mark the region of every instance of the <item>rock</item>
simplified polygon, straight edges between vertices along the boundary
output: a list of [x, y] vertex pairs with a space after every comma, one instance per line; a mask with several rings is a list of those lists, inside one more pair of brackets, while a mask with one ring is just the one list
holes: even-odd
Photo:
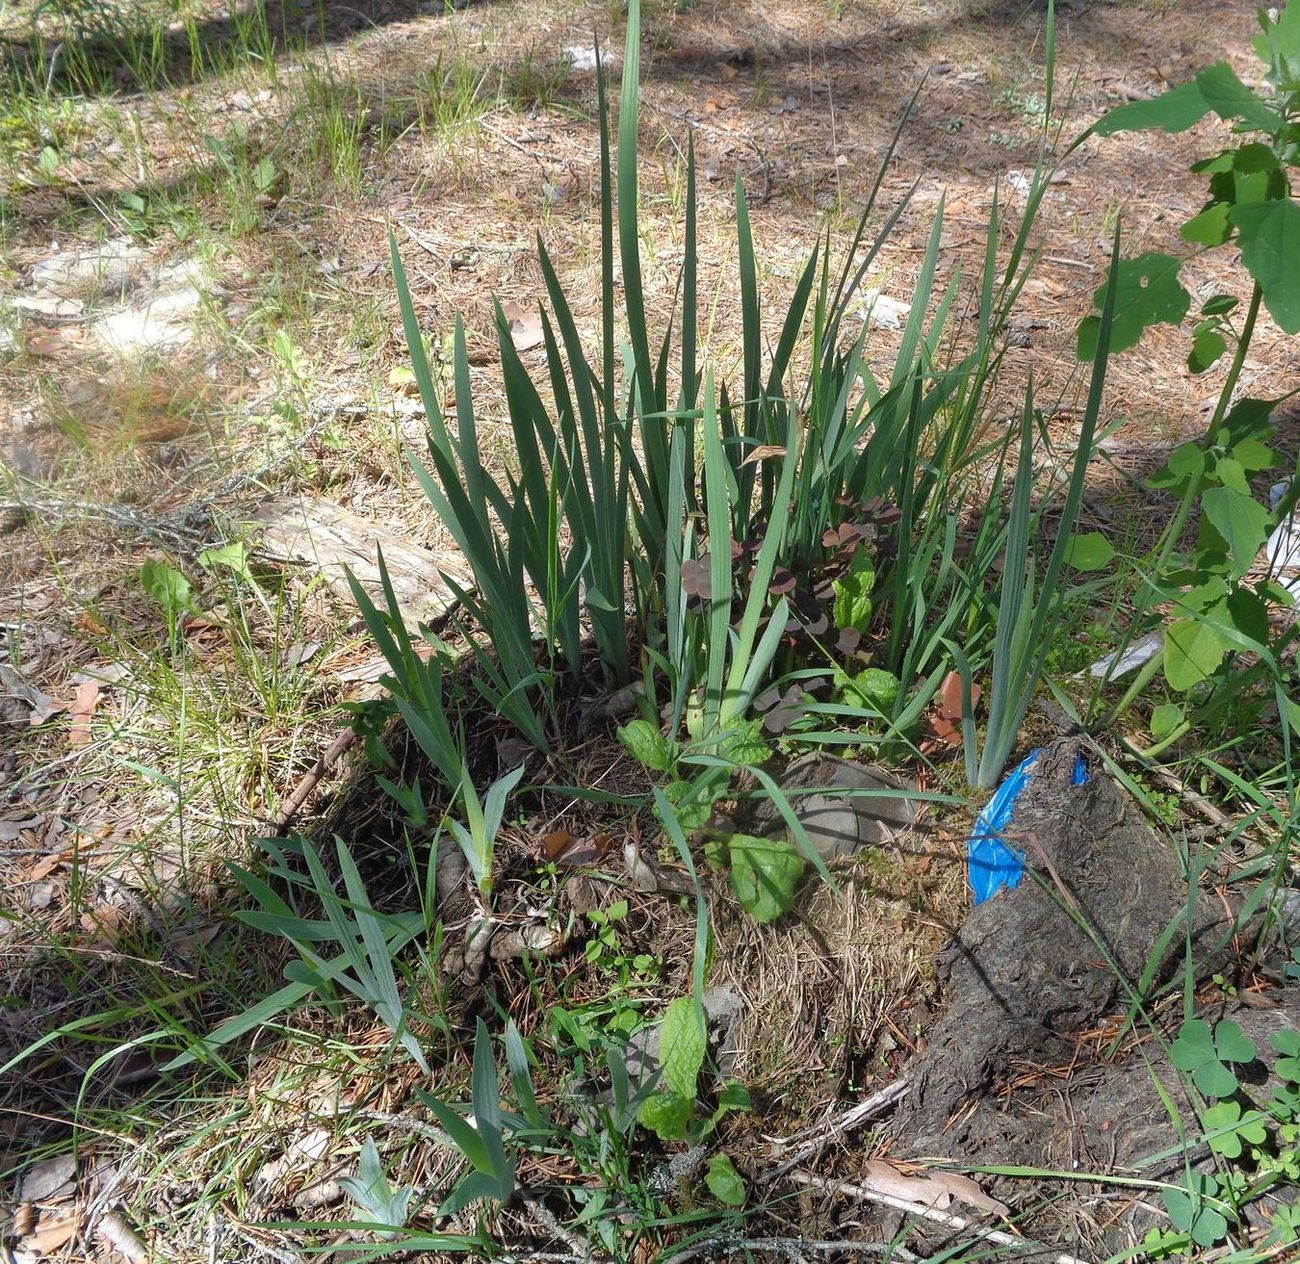
[[155, 296], [144, 304], [129, 306], [105, 316], [93, 324], [92, 332], [106, 348], [124, 356], [137, 355], [146, 351], [180, 347], [191, 341], [194, 335], [188, 319], [201, 307], [202, 297], [197, 289], [188, 288]]
[[910, 313], [911, 303], [893, 298], [874, 288], [869, 288], [862, 291], [859, 303], [859, 307], [863, 320], [871, 326], [891, 330], [899, 330]]
[[[876, 766], [857, 764], [831, 756], [809, 755], [790, 765], [778, 782], [785, 791], [817, 789], [812, 793], [790, 795], [791, 804], [818, 855], [825, 861], [855, 853], [864, 847], [890, 843], [899, 832], [911, 826], [916, 818], [916, 800], [898, 794], [906, 788], [895, 776]], [[759, 824], [754, 833], [788, 836], [784, 820], [773, 804], [763, 803], [758, 812]]]
[[126, 236], [109, 240], [88, 250], [59, 252], [37, 262], [32, 269], [32, 283], [38, 289], [67, 298], [84, 297], [89, 294], [114, 300], [120, 300], [132, 286], [135, 276], [149, 258], [149, 251]]
[[[731, 985], [723, 985], [706, 989], [701, 999], [706, 1018], [710, 1051], [715, 1065], [723, 1076], [729, 1075], [735, 1063], [736, 1053], [732, 1040], [743, 1006], [743, 999]], [[627, 1071], [634, 1088], [643, 1084], [658, 1071], [660, 1025], [656, 1023], [642, 1028], [631, 1037], [625, 1051]]]

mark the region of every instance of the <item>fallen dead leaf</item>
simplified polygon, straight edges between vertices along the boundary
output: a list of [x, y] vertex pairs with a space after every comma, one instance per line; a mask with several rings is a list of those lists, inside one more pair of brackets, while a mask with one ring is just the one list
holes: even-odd
[[95, 679], [86, 679], [81, 681], [69, 712], [71, 722], [68, 735], [68, 746], [77, 747], [89, 744], [91, 740], [90, 722], [103, 688], [102, 682]]
[[543, 852], [548, 860], [556, 860], [572, 846], [574, 840], [570, 832], [564, 829], [560, 829], [543, 835], [542, 840]]
[[75, 854], [75, 850], [69, 849], [49, 855], [36, 862], [25, 872], [24, 881], [30, 883], [37, 883], [48, 876], [62, 865], [70, 862]]
[[78, 346], [83, 341], [83, 334], [80, 329], [69, 328], [65, 329], [51, 329], [31, 332], [25, 339], [24, 346], [27, 353], [35, 357], [54, 358]]
[[50, 1255], [58, 1251], [73, 1239], [80, 1227], [81, 1217], [77, 1212], [45, 1224], [43, 1217], [40, 1228], [23, 1241], [22, 1248], [35, 1255]]
[[561, 829], [544, 835], [542, 841], [544, 854], [548, 860], [558, 865], [573, 867], [584, 867], [598, 864], [614, 848], [614, 839], [607, 833], [599, 832], [590, 837], [574, 838], [569, 831]]
[[966, 1176], [955, 1172], [933, 1171], [929, 1176], [930, 1181], [948, 1189], [954, 1198], [968, 1205], [991, 1213], [1000, 1217], [1008, 1217], [1011, 1211], [1007, 1205], [987, 1194], [976, 1181]]
[[516, 351], [523, 352], [530, 350], [542, 344], [544, 337], [541, 315], [539, 308], [524, 308], [519, 304], [511, 301], [504, 304], [502, 309], [510, 330], [511, 339]]
[[100, 637], [107, 635], [109, 630], [107, 626], [95, 615], [89, 611], [83, 611], [78, 618], [77, 623], [79, 629], [93, 636]]
[[122, 909], [112, 904], [99, 904], [94, 909], [83, 913], [79, 919], [80, 926], [87, 935], [94, 937], [111, 947], [117, 943], [121, 937], [124, 926], [124, 915]]
[[22, 1201], [28, 1203], [44, 1203], [70, 1196], [74, 1192], [77, 1167], [76, 1156], [69, 1153], [36, 1162], [23, 1173], [18, 1192]]
[[23, 817], [0, 819], [0, 842], [6, 843], [15, 841], [25, 831], [38, 829], [47, 819], [42, 815], [31, 815]]
[[[949, 671], [940, 687], [934, 707], [929, 717], [932, 730], [936, 738], [945, 744], [954, 747], [961, 747], [963, 740], [961, 727], [963, 712], [963, 692], [961, 676], [955, 671]], [[971, 709], [977, 708], [981, 695], [979, 685], [971, 684]]]
[[16, 669], [8, 665], [0, 664], [0, 687], [11, 696], [25, 702], [31, 710], [28, 722], [34, 726], [38, 726], [66, 710], [66, 704], [60, 702], [28, 683]]
[[783, 445], [761, 444], [753, 448], [749, 454], [744, 458], [741, 464], [746, 465], [778, 457], [785, 457], [786, 449]]

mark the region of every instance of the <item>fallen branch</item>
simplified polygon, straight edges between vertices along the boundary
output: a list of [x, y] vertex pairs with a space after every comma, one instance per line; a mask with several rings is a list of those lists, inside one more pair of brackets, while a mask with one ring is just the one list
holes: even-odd
[[44, 520], [58, 519], [105, 523], [119, 529], [130, 530], [152, 540], [182, 549], [192, 548], [201, 538], [198, 533], [182, 524], [176, 526], [170, 517], [151, 518], [134, 511], [115, 506], [53, 498], [0, 501], [0, 515], [13, 516], [18, 523], [30, 517], [38, 517]]
[[[781, 1164], [758, 1177], [759, 1183], [768, 1184], [803, 1162], [835, 1138], [843, 1135], [880, 1114], [908, 1094], [911, 1084], [903, 1078], [877, 1092], [833, 1119], [815, 1126], [815, 1135], [783, 1159]], [[783, 1145], [792, 1144], [792, 1138]]]
[[[791, 1173], [791, 1179], [800, 1184], [817, 1189], [883, 1205], [957, 1232], [969, 1232], [997, 1245], [1049, 1253], [1052, 1249], [1034, 1241], [995, 1229], [980, 1226], [969, 1220], [936, 1207], [883, 1193], [852, 1183], [826, 1179], [801, 1170]], [[1053, 1264], [1087, 1264], [1087, 1262], [1067, 1254], [1059, 1253], [1048, 1256]]]

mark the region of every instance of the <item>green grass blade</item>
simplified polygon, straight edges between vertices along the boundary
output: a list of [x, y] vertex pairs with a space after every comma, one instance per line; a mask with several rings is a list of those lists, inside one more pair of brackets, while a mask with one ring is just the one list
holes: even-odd
[[[160, 1068], [163, 1073], [169, 1073], [214, 1055], [215, 1051], [266, 1025], [280, 1015], [304, 1003], [313, 992], [309, 984], [295, 982], [286, 985], [240, 1013], [222, 1022], [206, 1036], [196, 1041], [194, 1047], [167, 1062]], [[0, 1072], [7, 1070], [8, 1066], [0, 1068]]]
[[[786, 444], [773, 514], [757, 558], [737, 637], [727, 689], [724, 723], [740, 715], [737, 707], [748, 704], [760, 682], [751, 679], [751, 655], [777, 563], [783, 554], [789, 502], [796, 472], [800, 465], [800, 439], [797, 423], [792, 420], [788, 424]], [[778, 638], [785, 625], [785, 602], [781, 601], [770, 618], [763, 651], [756, 658], [760, 663], [765, 653], [769, 664], [775, 653], [776, 641], [766, 645], [775, 625], [779, 629], [774, 635]]]
[[[697, 199], [695, 153], [692, 133], [688, 147], [684, 256], [683, 262], [681, 340], [681, 396], [679, 426], [687, 425], [692, 436], [687, 445], [685, 469], [694, 471], [693, 422], [686, 417], [697, 405], [698, 297]], [[695, 509], [693, 485], [687, 492], [691, 508]]]
[[707, 607], [708, 637], [704, 708], [708, 731], [715, 729], [721, 720], [724, 674], [729, 643], [732, 599], [731, 517], [730, 474], [722, 445], [711, 369], [706, 369], [703, 403], [703, 437], [709, 553], [711, 561], [711, 592]]
[[632, 349], [635, 404], [628, 409], [628, 415], [639, 417], [650, 501], [642, 507], [649, 526], [649, 539], [644, 543], [655, 560], [662, 550], [667, 449], [667, 424], [663, 412], [666, 402], [656, 399], [654, 388], [654, 367], [650, 352], [640, 256], [637, 155], [638, 148], [640, 45], [640, 0], [629, 0], [622, 83], [619, 105], [619, 135], [617, 155], [617, 222], [628, 339]]
[[451, 444], [441, 410], [424, 346], [423, 336], [414, 308], [404, 268], [394, 235], [389, 231], [390, 258], [396, 286], [405, 337], [413, 371], [425, 410], [427, 423], [432, 441], [450, 458]]
[[741, 177], [737, 175], [735, 192], [742, 328], [745, 434], [755, 438], [759, 437], [759, 403], [762, 390], [762, 324], [755, 252], [745, 193]]
[[483, 1019], [479, 1017], [476, 1023], [471, 1091], [475, 1120], [480, 1132], [489, 1131], [499, 1134], [502, 1126], [499, 1080], [489, 1033]]

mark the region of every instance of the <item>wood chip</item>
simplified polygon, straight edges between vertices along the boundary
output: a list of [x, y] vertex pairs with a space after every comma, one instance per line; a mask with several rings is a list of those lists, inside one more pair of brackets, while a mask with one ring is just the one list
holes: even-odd
[[99, 1221], [95, 1227], [95, 1236], [101, 1241], [126, 1259], [131, 1264], [144, 1264], [149, 1258], [149, 1250], [137, 1232], [119, 1211], [109, 1211]]
[[455, 598], [440, 576], [446, 575], [466, 587], [473, 581], [459, 555], [438, 555], [409, 543], [406, 537], [324, 500], [306, 499], [268, 503], [258, 510], [254, 525], [261, 528], [261, 548], [269, 556], [313, 566], [342, 599], [352, 602], [346, 574], [349, 568], [366, 591], [382, 610], [384, 599], [376, 552], [381, 549], [398, 600], [399, 612], [409, 629], [443, 615]]

